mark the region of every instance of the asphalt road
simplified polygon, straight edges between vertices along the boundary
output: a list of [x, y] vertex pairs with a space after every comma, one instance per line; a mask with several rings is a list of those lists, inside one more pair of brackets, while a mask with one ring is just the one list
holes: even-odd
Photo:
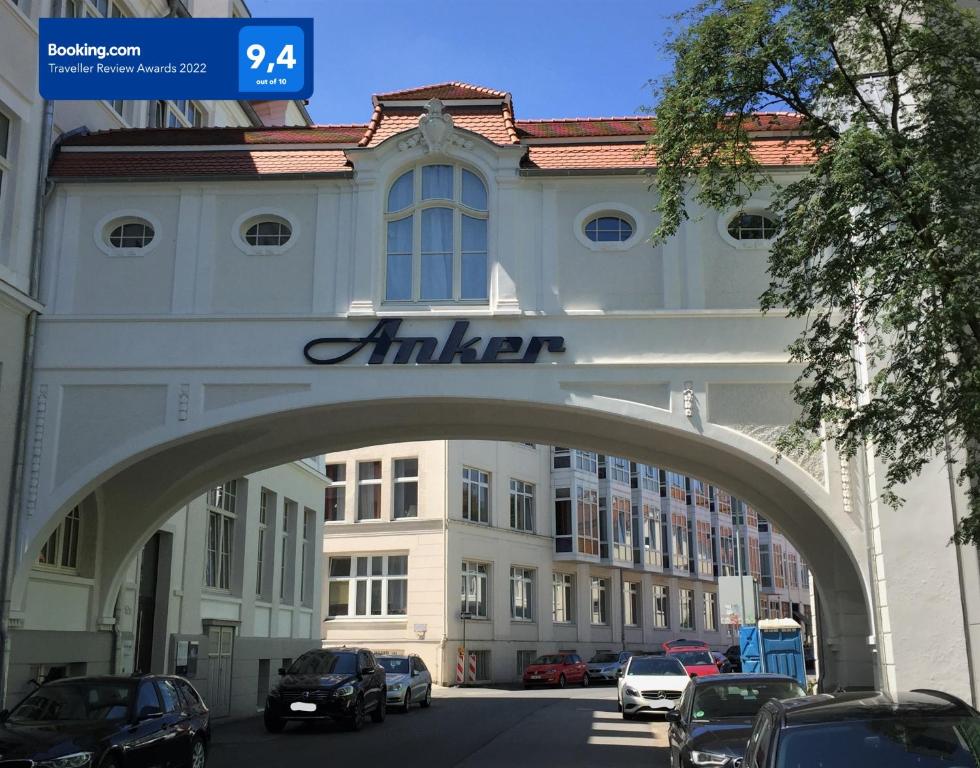
[[290, 725], [281, 735], [266, 734], [260, 717], [216, 724], [207, 768], [282, 768], [321, 764], [412, 767], [509, 768], [560, 766], [564, 768], [637, 766], [660, 768], [668, 766], [665, 725], [661, 717], [632, 722], [623, 721], [616, 708], [614, 687], [556, 690], [436, 689], [431, 709], [412, 708], [408, 714], [390, 712], [382, 725], [368, 721], [361, 732], [352, 733], [333, 723], [320, 726]]

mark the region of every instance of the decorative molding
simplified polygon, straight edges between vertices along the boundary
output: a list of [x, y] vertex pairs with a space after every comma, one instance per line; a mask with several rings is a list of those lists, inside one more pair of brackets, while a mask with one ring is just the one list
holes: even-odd
[[849, 461], [840, 455], [841, 489], [841, 497], [843, 509], [849, 515], [852, 513], [853, 509]]
[[[788, 431], [788, 427], [783, 425], [733, 424], [727, 426], [775, 449], [776, 444], [779, 438]], [[823, 451], [819, 450], [809, 454], [801, 452], [788, 453], [785, 455], [821, 484], [825, 483], [825, 476], [823, 456]]]
[[448, 147], [457, 146], [467, 149], [473, 148], [473, 141], [457, 132], [451, 115], [445, 112], [443, 104], [439, 99], [432, 99], [426, 103], [425, 112], [419, 119], [419, 128], [409, 136], [397, 143], [399, 151], [405, 151], [424, 144], [426, 153], [445, 151]]
[[189, 403], [190, 395], [190, 387], [189, 383], [183, 383], [179, 385], [178, 396], [178, 421], [186, 421], [188, 418]]
[[30, 518], [35, 513], [39, 486], [43, 441], [46, 421], [48, 385], [44, 384], [39, 387], [35, 408], [34, 431], [31, 460], [30, 475], [27, 502], [27, 514]]

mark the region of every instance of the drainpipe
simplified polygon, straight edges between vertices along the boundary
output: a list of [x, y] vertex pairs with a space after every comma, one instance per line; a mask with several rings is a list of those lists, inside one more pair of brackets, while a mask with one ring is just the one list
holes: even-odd
[[[20, 531], [22, 495], [27, 449], [27, 429], [32, 388], [37, 326], [39, 312], [31, 308], [26, 320], [20, 385], [14, 435], [14, 452], [8, 497], [7, 514], [0, 567], [0, 703], [6, 703], [9, 682], [10, 640], [10, 620], [13, 577], [20, 558], [18, 550]], [[41, 260], [48, 165], [51, 155], [54, 118], [54, 102], [43, 99], [43, 113], [33, 215], [30, 263], [29, 297], [37, 303], [39, 296]]]

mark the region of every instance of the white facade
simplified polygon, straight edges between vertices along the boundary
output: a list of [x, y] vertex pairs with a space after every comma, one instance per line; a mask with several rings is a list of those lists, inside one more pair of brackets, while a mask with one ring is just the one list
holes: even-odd
[[[363, 644], [379, 651], [418, 652], [443, 685], [456, 681], [458, 653], [476, 654], [476, 681], [513, 682], [534, 655], [568, 649], [589, 658], [594, 651], [615, 649], [652, 650], [677, 637], [702, 640], [723, 651], [733, 640], [718, 603], [717, 576], [723, 574], [717, 523], [712, 527], [707, 484], [702, 483], [709, 536], [700, 542], [696, 534], [701, 509], [685, 500], [673, 512], [684, 524], [685, 558], [675, 559], [660, 508], [671, 492], [667, 473], [622, 459], [528, 443], [468, 441], [435, 441], [394, 444], [325, 455], [326, 471], [333, 479], [328, 489], [324, 535], [324, 606], [323, 641], [325, 645]], [[770, 590], [778, 613], [809, 614], [809, 594]], [[786, 543], [786, 556], [794, 559], [800, 579], [799, 555]], [[686, 488], [700, 482], [671, 473]], [[754, 572], [746, 560], [743, 570], [759, 579], [758, 560]], [[712, 501], [725, 492], [711, 487]]]
[[[94, 597], [103, 576], [94, 557], [100, 540], [113, 537], [112, 521], [99, 514], [98, 506], [83, 504], [58, 528], [31, 569], [23, 611], [16, 614], [11, 665], [11, 697], [16, 698], [31, 690], [27, 681], [50, 675], [180, 671], [196, 683], [215, 716], [253, 714], [261, 705], [278, 668], [297, 655], [319, 645], [322, 522], [325, 480], [320, 462], [300, 461], [229, 480], [183, 507], [158, 530], [126, 568], [113, 616], [108, 622], [94, 612]], [[187, 650], [198, 659], [188, 667], [184, 658]]]

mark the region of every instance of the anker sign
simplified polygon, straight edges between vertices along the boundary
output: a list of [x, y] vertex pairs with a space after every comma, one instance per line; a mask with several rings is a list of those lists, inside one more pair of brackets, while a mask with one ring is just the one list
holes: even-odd
[[[565, 352], [564, 338], [560, 336], [532, 336], [527, 342], [520, 336], [491, 336], [483, 347], [479, 346], [482, 338], [478, 336], [466, 337], [469, 321], [457, 319], [441, 348], [436, 337], [398, 337], [397, 333], [403, 320], [399, 318], [380, 320], [366, 337], [324, 337], [311, 340], [304, 347], [303, 354], [308, 362], [318, 365], [331, 365], [346, 361], [368, 346], [372, 351], [367, 364], [376, 365], [387, 363], [407, 364], [413, 361], [419, 364], [450, 364], [457, 362], [465, 364], [507, 363], [530, 364], [536, 363], [542, 349], [552, 354]], [[332, 346], [341, 345], [341, 353], [329, 356]], [[391, 358], [392, 346], [395, 350]]]

